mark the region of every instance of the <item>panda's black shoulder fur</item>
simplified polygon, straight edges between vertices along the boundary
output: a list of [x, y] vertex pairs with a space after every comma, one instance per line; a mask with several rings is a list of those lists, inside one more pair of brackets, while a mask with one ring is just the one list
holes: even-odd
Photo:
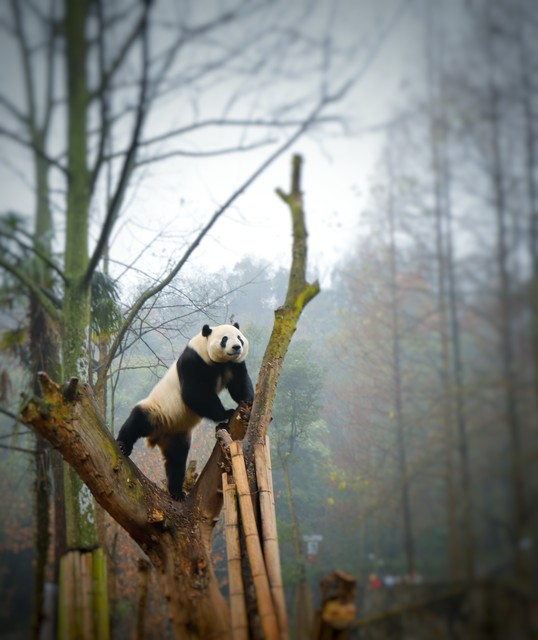
[[193, 348], [187, 346], [177, 361], [177, 370], [180, 382], [183, 401], [188, 407], [200, 416], [209, 418], [217, 422], [228, 420], [230, 413], [224, 407], [218, 396], [218, 389], [219, 377], [223, 382], [222, 386], [227, 387], [232, 398], [238, 403], [242, 401], [251, 404], [254, 396], [253, 387], [244, 362], [238, 363], [229, 362], [208, 364]]

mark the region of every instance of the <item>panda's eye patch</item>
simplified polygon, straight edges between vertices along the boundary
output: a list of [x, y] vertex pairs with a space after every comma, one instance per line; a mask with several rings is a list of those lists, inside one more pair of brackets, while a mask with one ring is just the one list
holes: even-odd
[[228, 338], [229, 337], [225, 336], [221, 339], [221, 343], [220, 344], [222, 348], [225, 348], [226, 344], [227, 344]]
[[242, 346], [244, 346], [244, 342], [240, 336], [237, 336], [238, 341], [240, 342]]

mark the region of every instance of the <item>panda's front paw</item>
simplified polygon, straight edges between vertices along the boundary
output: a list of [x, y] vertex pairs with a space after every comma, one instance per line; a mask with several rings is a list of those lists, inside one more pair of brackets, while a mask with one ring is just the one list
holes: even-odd
[[132, 452], [133, 447], [132, 445], [130, 446], [125, 443], [125, 442], [118, 440], [116, 441], [117, 445], [124, 455], [128, 457]]
[[170, 496], [171, 494], [172, 499], [182, 502], [186, 499], [186, 493], [182, 490], [180, 491], [170, 491]]
[[246, 421], [250, 420], [251, 412], [251, 405], [248, 405], [246, 402], [242, 401], [239, 406], [239, 411], [240, 417], [241, 419]]

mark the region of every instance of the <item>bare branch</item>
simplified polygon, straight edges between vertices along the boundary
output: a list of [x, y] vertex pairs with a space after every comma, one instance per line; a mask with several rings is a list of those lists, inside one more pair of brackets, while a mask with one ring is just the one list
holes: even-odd
[[49, 12], [52, 17], [52, 23], [49, 29], [49, 37], [47, 45], [47, 75], [45, 89], [45, 107], [42, 127], [43, 139], [45, 139], [49, 128], [55, 103], [53, 95], [54, 90], [55, 74], [54, 55], [56, 38], [58, 38], [58, 30], [54, 28], [55, 10], [56, 3], [55, 0], [50, 0]]
[[65, 175], [67, 175], [67, 169], [58, 161], [52, 158], [45, 153], [40, 144], [35, 141], [29, 140], [19, 134], [4, 128], [5, 127], [0, 127], [0, 136], [10, 139], [20, 145], [25, 147], [38, 155], [50, 165], [53, 166], [59, 170]]
[[148, 66], [148, 45], [147, 20], [151, 3], [145, 3], [141, 32], [142, 36], [142, 73], [140, 85], [140, 92], [137, 113], [131, 139], [131, 144], [124, 160], [116, 188], [108, 207], [107, 215], [102, 228], [100, 236], [87, 268], [84, 278], [84, 283], [88, 285], [102, 255], [117, 217], [130, 176], [133, 170], [135, 157], [142, 128], [146, 113], [147, 105]]
[[[134, 25], [132, 30], [125, 40], [116, 57], [112, 62], [109, 68], [103, 71], [99, 84], [96, 89], [90, 92], [88, 98], [88, 103], [90, 103], [107, 91], [110, 82], [114, 75], [122, 65], [133, 46], [141, 35], [145, 38], [143, 34], [147, 26], [148, 15], [151, 7], [151, 2], [146, 2], [142, 13], [139, 19]], [[101, 31], [98, 46], [102, 47], [102, 42], [103, 32]], [[101, 30], [104, 26], [104, 22], [101, 20]]]
[[33, 450], [13, 445], [8, 445], [0, 444], [0, 448], [3, 449], [20, 452], [33, 455], [35, 455], [38, 453], [34, 450]]
[[[14, 235], [3, 232], [0, 227], [0, 237], [5, 237], [6, 239], [11, 240], [18, 244], [23, 249], [33, 253], [51, 269], [58, 274], [63, 281], [67, 282], [66, 276], [57, 264], [48, 256], [44, 252], [40, 250], [39, 246], [36, 244], [31, 245], [24, 242], [19, 238]], [[27, 236], [29, 234], [23, 234]]]
[[19, 110], [6, 96], [0, 95], [0, 104], [19, 121], [26, 126], [28, 126], [28, 116]]
[[19, 0], [11, 0], [11, 8], [14, 20], [16, 38], [20, 49], [26, 95], [29, 110], [28, 121], [31, 127], [35, 127], [36, 123], [36, 109], [33, 78], [31, 69], [30, 58], [30, 54], [24, 31], [23, 22], [21, 16], [21, 10]]
[[[223, 128], [229, 127], [238, 128], [273, 128], [282, 129], [288, 127], [296, 127], [302, 124], [303, 121], [296, 118], [287, 120], [283, 119], [229, 119], [223, 118], [221, 119], [210, 119], [188, 125], [172, 130], [168, 132], [140, 142], [141, 147], [159, 143], [171, 138], [183, 135], [197, 130], [214, 127]], [[315, 124], [336, 123], [334, 122], [342, 123], [342, 119], [337, 117], [320, 117]]]
[[55, 302], [50, 293], [43, 290], [35, 280], [27, 273], [15, 265], [6, 260], [4, 255], [0, 255], [0, 266], [13, 275], [22, 284], [35, 294], [40, 303], [48, 314], [55, 320], [59, 322], [59, 316], [57, 308], [54, 303]]
[[137, 167], [166, 160], [173, 157], [213, 157], [235, 153], [252, 151], [275, 143], [277, 139], [270, 139], [246, 145], [240, 145], [233, 147], [212, 150], [198, 151], [177, 150], [150, 157], [140, 160], [136, 163]]
[[[175, 507], [171, 498], [143, 475], [135, 465], [121, 454], [110, 433], [105, 427], [88, 385], [79, 385], [76, 402], [67, 402], [61, 388], [43, 373], [39, 373], [39, 379], [45, 401], [33, 398], [22, 411], [22, 419], [45, 437], [77, 471], [99, 502], [139, 544], [150, 543], [155, 520], [151, 514], [166, 508], [172, 516]], [[133, 500], [133, 494], [138, 494], [145, 499]]]

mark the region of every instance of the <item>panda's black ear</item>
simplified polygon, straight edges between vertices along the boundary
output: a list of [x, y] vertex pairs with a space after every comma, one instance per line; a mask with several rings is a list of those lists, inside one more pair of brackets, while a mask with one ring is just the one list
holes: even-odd
[[233, 325], [235, 328], [240, 329], [239, 323], [235, 322]]
[[203, 326], [202, 331], [202, 336], [204, 337], [208, 337], [212, 332], [212, 330], [210, 326], [206, 324], [206, 325]]

